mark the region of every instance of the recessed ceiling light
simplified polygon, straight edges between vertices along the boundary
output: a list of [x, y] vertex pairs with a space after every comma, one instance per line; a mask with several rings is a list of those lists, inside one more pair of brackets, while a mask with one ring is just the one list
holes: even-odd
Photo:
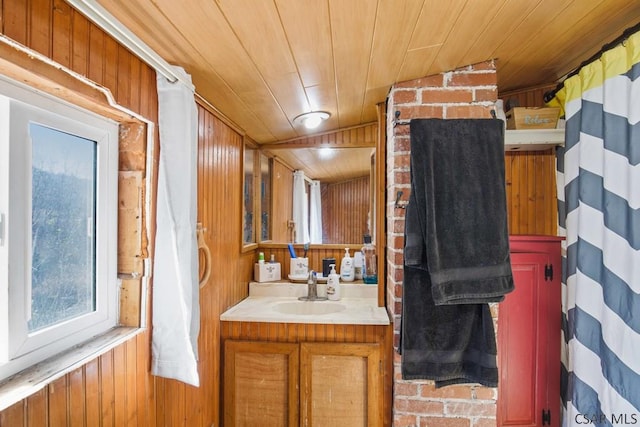
[[301, 125], [305, 126], [308, 129], [312, 129], [318, 127], [322, 122], [330, 117], [330, 113], [323, 111], [314, 111], [312, 112], [304, 113], [297, 116], [293, 119], [294, 124]]

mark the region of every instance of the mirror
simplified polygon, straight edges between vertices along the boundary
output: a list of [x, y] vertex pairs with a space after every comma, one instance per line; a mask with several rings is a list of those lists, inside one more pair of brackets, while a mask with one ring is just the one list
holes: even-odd
[[261, 233], [262, 241], [269, 240], [273, 243], [286, 243], [293, 242], [295, 238], [295, 230], [292, 213], [293, 207], [293, 171], [302, 170], [308, 179], [306, 187], [308, 197], [312, 180], [319, 180], [322, 218], [322, 244], [361, 244], [363, 234], [374, 232], [372, 225], [373, 190], [375, 157], [375, 146], [336, 148], [326, 145], [319, 147], [280, 147], [276, 144], [261, 147], [261, 171], [268, 158], [271, 183], [269, 195], [271, 202], [271, 215], [266, 214], [270, 228], [269, 233], [272, 239], [264, 239], [266, 233]]
[[242, 245], [256, 243], [255, 235], [256, 231], [254, 213], [256, 211], [255, 194], [256, 183], [255, 172], [258, 156], [257, 150], [249, 147], [245, 142], [243, 154], [243, 215], [242, 220], [243, 226]]

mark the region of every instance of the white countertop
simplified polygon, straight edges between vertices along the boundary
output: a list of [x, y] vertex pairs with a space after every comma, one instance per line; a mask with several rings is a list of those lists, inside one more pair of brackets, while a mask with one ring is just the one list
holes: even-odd
[[[389, 317], [385, 308], [377, 306], [377, 286], [358, 284], [344, 284], [341, 289], [344, 298], [337, 301], [299, 301], [297, 297], [306, 295], [307, 285], [287, 282], [259, 283], [251, 282], [250, 287], [250, 296], [224, 312], [219, 319], [223, 321], [233, 321], [291, 323], [389, 325]], [[320, 296], [323, 291], [319, 290]]]

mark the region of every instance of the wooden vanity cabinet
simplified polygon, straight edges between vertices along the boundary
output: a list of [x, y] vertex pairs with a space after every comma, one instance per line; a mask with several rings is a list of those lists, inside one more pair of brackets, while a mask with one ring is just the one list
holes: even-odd
[[340, 426], [389, 426], [391, 418], [391, 361], [390, 326], [368, 325], [331, 325], [222, 322], [224, 383], [223, 388], [224, 426]]
[[382, 391], [382, 370], [380, 344], [301, 343], [300, 393], [301, 425], [310, 426], [369, 426], [373, 427], [382, 425], [382, 408], [377, 399]]
[[297, 344], [284, 343], [252, 342], [227, 340], [225, 344], [224, 394], [224, 425], [250, 426], [258, 424], [265, 427], [295, 426], [298, 420], [299, 352]]

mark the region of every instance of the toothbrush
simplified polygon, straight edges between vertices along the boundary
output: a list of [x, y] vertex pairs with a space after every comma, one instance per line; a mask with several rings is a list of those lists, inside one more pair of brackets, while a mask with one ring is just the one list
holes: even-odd
[[292, 244], [290, 242], [288, 245], [289, 252], [292, 259], [296, 258], [296, 254]]
[[304, 244], [303, 249], [304, 249], [303, 258], [306, 258], [307, 257], [307, 253], [309, 248], [309, 244], [308, 242]]

